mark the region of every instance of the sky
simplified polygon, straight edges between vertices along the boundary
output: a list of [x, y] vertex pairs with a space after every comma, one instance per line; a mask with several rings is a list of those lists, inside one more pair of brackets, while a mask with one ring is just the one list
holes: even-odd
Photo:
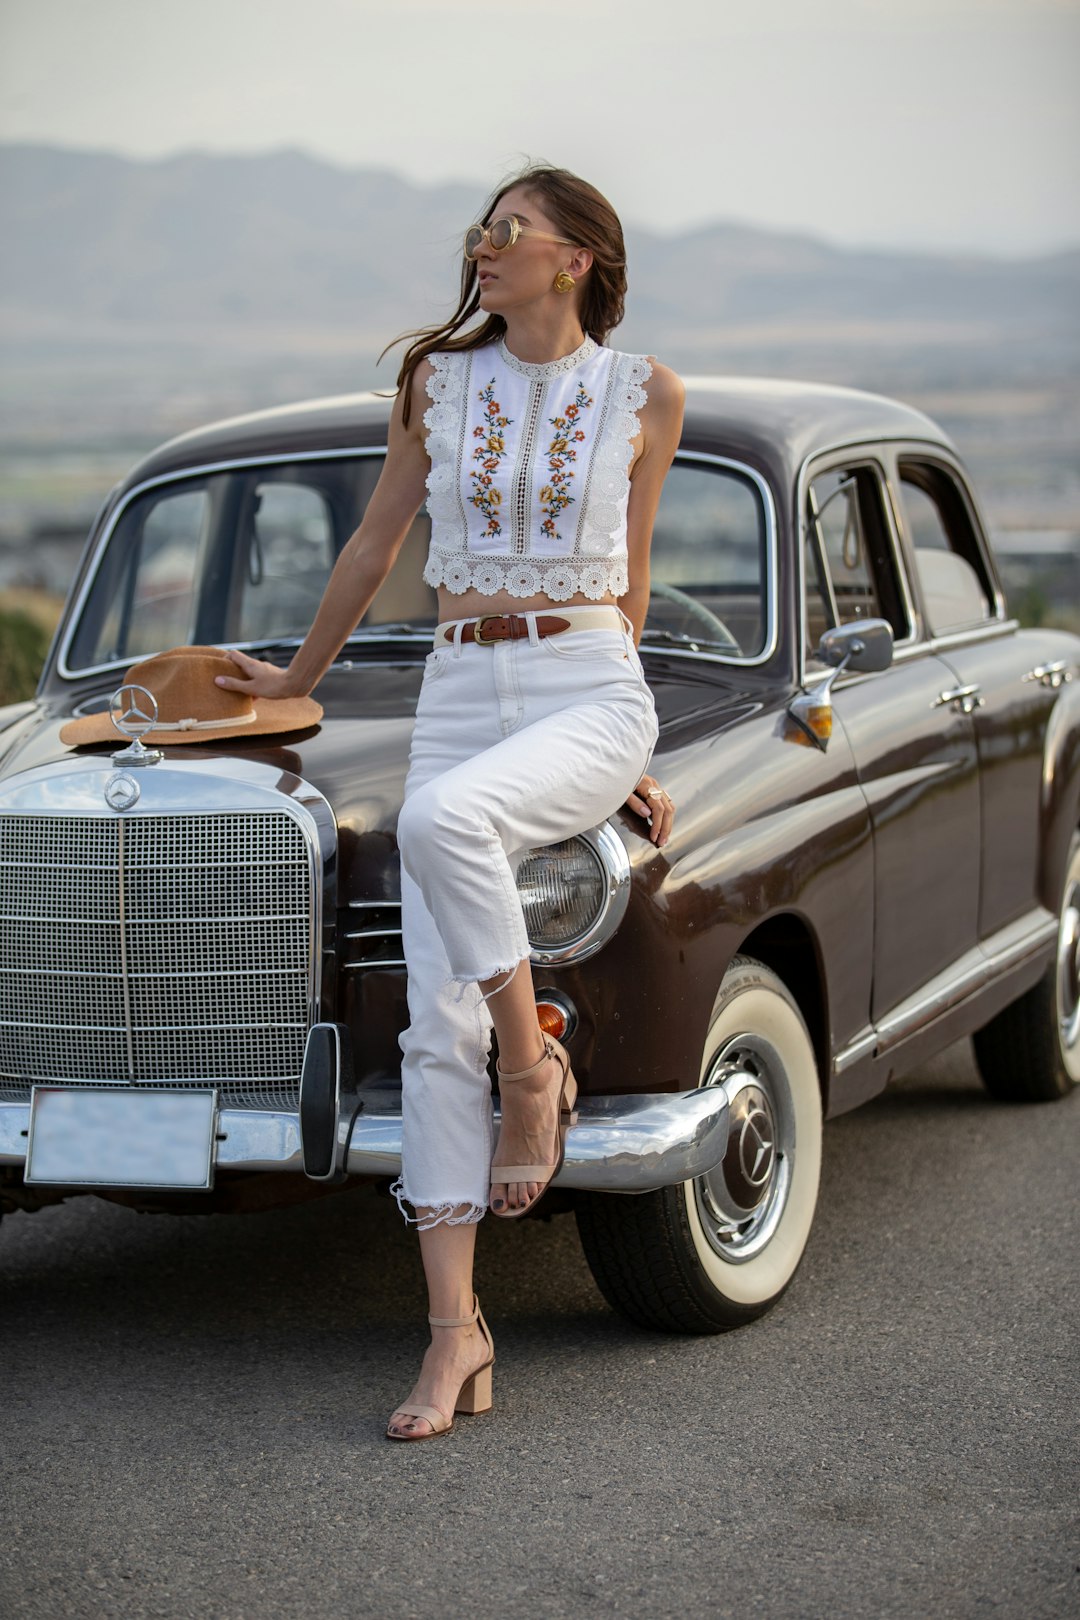
[[386, 168], [422, 184], [454, 179], [476, 184], [478, 198], [525, 157], [563, 164], [598, 184], [626, 219], [665, 233], [720, 219], [813, 233], [840, 244], [1027, 256], [1080, 244], [1080, 0], [561, 0], [131, 0], [0, 0], [0, 140], [46, 142], [150, 158], [191, 150], [249, 153], [295, 146], [344, 167]]

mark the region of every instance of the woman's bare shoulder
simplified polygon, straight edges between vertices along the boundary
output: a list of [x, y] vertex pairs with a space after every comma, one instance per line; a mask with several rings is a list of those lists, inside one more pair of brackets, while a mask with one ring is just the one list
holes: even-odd
[[685, 386], [680, 376], [673, 370], [650, 355], [646, 357], [651, 368], [651, 372], [647, 385], [647, 399], [663, 407], [681, 409], [685, 399]]
[[646, 384], [646, 399], [640, 418], [647, 443], [656, 447], [667, 446], [673, 452], [681, 431], [685, 399], [685, 389], [682, 379], [672, 369], [649, 356], [651, 374]]

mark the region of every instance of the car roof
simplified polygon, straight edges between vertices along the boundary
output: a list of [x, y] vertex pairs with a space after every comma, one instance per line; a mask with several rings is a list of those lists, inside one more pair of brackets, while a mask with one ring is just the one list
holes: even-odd
[[[712, 377], [686, 377], [687, 400], [682, 449], [726, 455], [745, 460], [777, 478], [782, 487], [788, 485], [807, 456], [842, 444], [894, 439], [927, 441], [956, 452], [944, 432], [922, 412], [887, 397], [849, 388], [779, 379]], [[142, 459], [124, 480], [123, 490], [146, 481], [224, 462], [384, 445], [392, 397], [368, 392], [343, 395], [284, 405], [215, 422], [172, 439]]]
[[882, 395], [844, 387], [782, 379], [756, 378], [690, 377], [686, 380], [687, 398], [682, 447], [691, 451], [721, 444], [732, 447], [729, 453], [775, 468], [789, 484], [807, 457], [842, 445], [893, 440], [926, 441], [955, 453], [955, 447], [937, 424], [919, 410]]

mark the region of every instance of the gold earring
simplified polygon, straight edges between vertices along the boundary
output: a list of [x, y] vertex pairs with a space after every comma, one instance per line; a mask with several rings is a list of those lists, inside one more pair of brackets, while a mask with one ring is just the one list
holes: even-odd
[[576, 281], [567, 271], [561, 270], [554, 279], [553, 286], [555, 291], [565, 294], [573, 290], [576, 286]]

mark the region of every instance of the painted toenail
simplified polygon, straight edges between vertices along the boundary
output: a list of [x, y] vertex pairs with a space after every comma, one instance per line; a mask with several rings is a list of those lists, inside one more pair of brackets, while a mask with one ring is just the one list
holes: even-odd
[[504, 1200], [494, 1200], [492, 1207], [497, 1210], [504, 1207]]

